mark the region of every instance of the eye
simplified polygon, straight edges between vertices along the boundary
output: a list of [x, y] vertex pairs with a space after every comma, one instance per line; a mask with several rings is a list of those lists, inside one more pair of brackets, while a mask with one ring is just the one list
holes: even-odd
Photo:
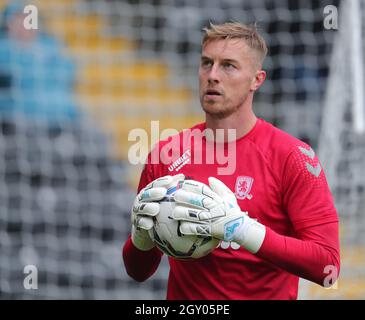
[[228, 62], [224, 62], [223, 65], [224, 68], [227, 69], [235, 69], [236, 68], [234, 64], [233, 66], [233, 64]]
[[201, 66], [204, 67], [209, 67], [213, 65], [211, 64], [213, 64], [211, 60], [205, 60], [207, 59], [201, 61]]

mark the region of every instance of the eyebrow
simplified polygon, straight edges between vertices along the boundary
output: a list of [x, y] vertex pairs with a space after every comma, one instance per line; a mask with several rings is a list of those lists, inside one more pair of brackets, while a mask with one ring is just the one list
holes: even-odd
[[[222, 60], [223, 62], [236, 63], [237, 65], [238, 61], [237, 60], [226, 58], [228, 59], [224, 59]], [[213, 60], [213, 59], [207, 56], [201, 56], [201, 60]]]

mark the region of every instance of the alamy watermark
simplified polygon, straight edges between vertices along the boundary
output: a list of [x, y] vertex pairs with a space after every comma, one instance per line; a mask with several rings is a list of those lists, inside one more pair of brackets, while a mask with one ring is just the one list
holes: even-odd
[[332, 289], [337, 290], [338, 288], [338, 282], [337, 280], [339, 275], [339, 271], [337, 267], [333, 265], [328, 265], [324, 267], [323, 273], [327, 275], [324, 279], [323, 286], [327, 289]]
[[327, 30], [338, 30], [338, 10], [336, 6], [332, 5], [328, 5], [324, 7], [323, 12], [324, 17], [323, 24], [324, 28]]
[[[148, 151], [152, 149], [149, 156], [148, 162], [151, 164], [162, 164], [167, 165], [170, 172], [177, 172], [185, 165], [189, 163], [198, 164], [218, 164], [217, 175], [229, 175], [235, 173], [237, 159], [236, 154], [236, 129], [219, 129], [215, 130], [207, 128], [203, 130], [197, 129], [185, 129], [179, 134], [178, 130], [174, 129], [165, 129], [160, 134], [159, 121], [151, 121], [151, 130], [149, 135], [147, 131], [141, 128], [136, 128], [130, 131], [128, 137], [128, 141], [136, 142], [128, 149], [128, 161], [133, 165], [145, 163], [148, 156]], [[160, 146], [157, 142], [166, 138], [166, 142]]]
[[24, 289], [29, 290], [34, 290], [38, 289], [38, 270], [36, 266], [34, 265], [26, 265], [23, 271], [26, 276], [25, 277], [23, 283]]
[[38, 28], [38, 8], [34, 5], [28, 5], [24, 7], [23, 13], [27, 15], [26, 16], [23, 21], [23, 25], [26, 30], [37, 30]]

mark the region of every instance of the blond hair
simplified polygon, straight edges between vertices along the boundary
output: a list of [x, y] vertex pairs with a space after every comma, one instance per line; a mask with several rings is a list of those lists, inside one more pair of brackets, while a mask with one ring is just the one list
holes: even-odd
[[225, 23], [216, 25], [210, 22], [210, 28], [204, 28], [205, 34], [202, 40], [202, 46], [209, 42], [214, 40], [225, 39], [243, 39], [249, 48], [255, 51], [255, 56], [261, 65], [267, 54], [268, 50], [266, 43], [264, 39], [259, 33], [257, 29], [256, 25], [247, 25], [237, 22], [227, 22]]

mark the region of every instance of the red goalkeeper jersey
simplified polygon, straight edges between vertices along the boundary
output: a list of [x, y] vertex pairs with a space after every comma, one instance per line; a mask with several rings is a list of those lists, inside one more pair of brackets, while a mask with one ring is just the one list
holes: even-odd
[[[183, 141], [183, 133], [158, 144], [150, 155], [141, 176], [139, 190], [158, 177], [183, 173], [187, 178], [207, 183], [210, 176], [218, 178], [234, 192], [242, 211], [247, 211], [250, 217], [256, 219], [266, 227], [265, 239], [257, 254], [253, 254], [234, 243], [221, 242], [220, 246], [207, 256], [196, 260], [182, 261], [169, 258], [170, 269], [167, 293], [167, 299], [296, 299], [298, 291], [298, 279], [302, 277], [322, 285], [331, 285], [337, 278], [340, 266], [338, 228], [338, 217], [322, 167], [312, 148], [301, 141], [276, 128], [262, 119], [258, 119], [253, 129], [247, 134], [234, 142], [236, 150], [230, 154], [229, 144], [224, 144], [225, 154], [229, 163], [224, 163], [216, 156], [212, 157], [214, 151], [204, 138], [200, 141], [193, 139], [188, 143]], [[134, 247], [129, 237], [123, 248], [123, 257], [127, 273], [138, 281], [143, 281], [152, 275], [158, 267], [162, 253], [156, 248], [144, 253]], [[233, 165], [233, 173], [221, 175], [218, 171]], [[204, 123], [191, 128], [200, 131], [205, 129]], [[157, 155], [161, 155], [160, 163], [154, 163]]]

